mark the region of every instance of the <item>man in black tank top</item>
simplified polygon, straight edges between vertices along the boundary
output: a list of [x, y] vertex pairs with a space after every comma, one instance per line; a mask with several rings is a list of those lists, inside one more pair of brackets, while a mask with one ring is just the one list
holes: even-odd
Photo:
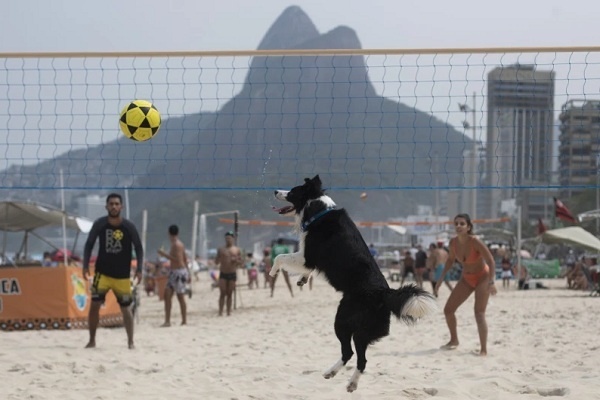
[[108, 216], [97, 219], [93, 224], [84, 248], [83, 271], [84, 278], [88, 280], [89, 270], [89, 263], [95, 242], [99, 238], [99, 246], [91, 292], [92, 296], [92, 301], [89, 312], [88, 321], [90, 338], [86, 348], [94, 348], [96, 332], [99, 321], [99, 311], [107, 293], [112, 290], [121, 309], [128, 338], [128, 345], [130, 349], [134, 349], [133, 334], [133, 318], [129, 307], [133, 300], [130, 277], [131, 273], [132, 250], [135, 250], [137, 262], [136, 279], [136, 285], [140, 283], [143, 264], [143, 251], [138, 231], [132, 222], [121, 217], [122, 201], [120, 194], [113, 193], [107, 196], [106, 205]]

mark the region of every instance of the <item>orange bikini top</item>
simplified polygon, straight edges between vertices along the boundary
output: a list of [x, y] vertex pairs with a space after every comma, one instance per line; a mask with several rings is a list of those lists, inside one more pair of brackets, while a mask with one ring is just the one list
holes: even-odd
[[[465, 259], [461, 260], [460, 261], [457, 257], [456, 259], [460, 264], [464, 263], [471, 264], [475, 263], [481, 259], [482, 255], [475, 249], [471, 239], [471, 250], [469, 254]], [[458, 241], [458, 239], [454, 239], [454, 247], [455, 255], [457, 255], [458, 254], [456, 250], [456, 244]]]

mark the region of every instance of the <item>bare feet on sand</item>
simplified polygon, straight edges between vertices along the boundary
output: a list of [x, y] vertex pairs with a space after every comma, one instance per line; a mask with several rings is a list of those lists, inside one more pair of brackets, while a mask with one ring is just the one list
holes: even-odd
[[458, 342], [448, 342], [448, 343], [440, 347], [440, 349], [445, 350], [453, 350], [457, 348], [459, 344]]

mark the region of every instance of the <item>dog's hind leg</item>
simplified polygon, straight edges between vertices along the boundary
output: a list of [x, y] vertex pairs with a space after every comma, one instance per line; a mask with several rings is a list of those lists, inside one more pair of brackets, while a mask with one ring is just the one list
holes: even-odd
[[323, 375], [325, 379], [329, 379], [335, 376], [340, 370], [351, 358], [354, 354], [351, 347], [352, 333], [351, 327], [344, 321], [346, 314], [344, 308], [345, 301], [342, 299], [339, 306], [334, 327], [336, 335], [341, 345], [341, 349], [342, 357], [327, 370], [325, 371]]
[[353, 352], [351, 346], [351, 339], [352, 335], [350, 331], [339, 332], [336, 328], [336, 334], [341, 344], [342, 353], [342, 357], [337, 361], [328, 369], [322, 374], [325, 379], [329, 379], [335, 376], [341, 369], [350, 360], [353, 355]]
[[354, 346], [356, 351], [357, 359], [357, 366], [352, 375], [346, 387], [348, 392], [352, 392], [356, 390], [358, 386], [358, 382], [364, 371], [366, 367], [367, 360], [366, 359], [366, 351], [370, 341], [362, 335], [357, 335], [355, 332], [354, 338]]
[[[357, 362], [356, 368], [347, 385], [347, 391], [352, 392], [356, 390], [358, 386], [358, 382], [365, 370], [367, 362], [366, 356], [366, 352], [369, 345], [388, 335], [390, 323], [389, 318], [389, 311], [384, 311], [380, 310], [376, 311], [373, 310], [360, 318], [361, 322], [360, 328], [357, 328], [353, 335], [354, 348], [356, 352]], [[357, 314], [354, 318], [358, 318]]]

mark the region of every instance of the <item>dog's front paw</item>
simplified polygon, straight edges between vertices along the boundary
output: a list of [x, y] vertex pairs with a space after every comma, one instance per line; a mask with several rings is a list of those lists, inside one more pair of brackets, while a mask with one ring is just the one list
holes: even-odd
[[306, 276], [302, 276], [297, 282], [297, 285], [301, 287], [305, 285], [308, 281], [308, 278]]
[[269, 272], [269, 276], [274, 277], [276, 276], [279, 271], [280, 267], [274, 265], [270, 271]]

